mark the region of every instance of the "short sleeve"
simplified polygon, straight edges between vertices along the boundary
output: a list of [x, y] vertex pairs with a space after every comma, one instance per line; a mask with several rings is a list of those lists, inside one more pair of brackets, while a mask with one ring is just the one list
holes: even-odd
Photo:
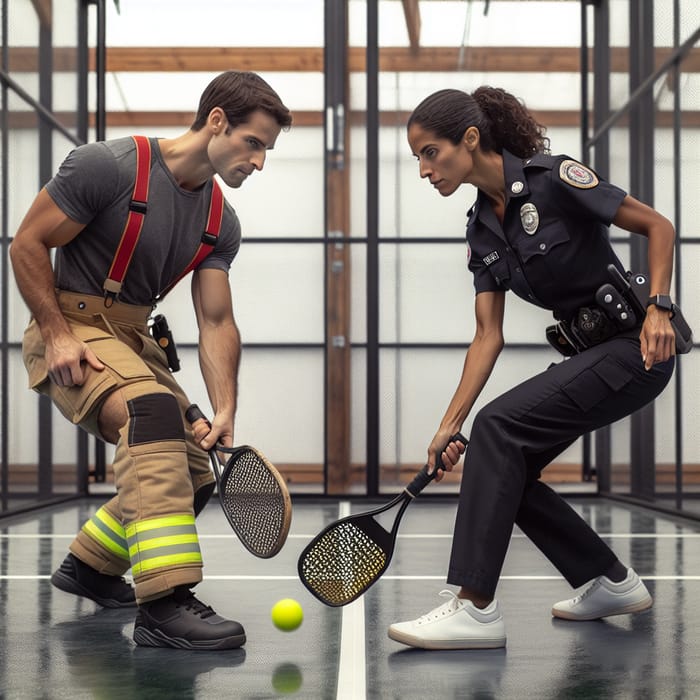
[[552, 198], [568, 213], [598, 221], [606, 225], [610, 225], [627, 193], [622, 189], [602, 179], [590, 168], [572, 159], [567, 158], [560, 161], [559, 165], [554, 167], [551, 172], [552, 182]]
[[467, 255], [468, 269], [472, 272], [475, 291], [477, 294], [481, 292], [504, 291], [504, 288], [498, 284], [485, 263], [478, 255], [474, 255], [474, 249], [470, 241], [473, 229], [472, 225], [468, 225], [466, 237], [467, 241]]
[[232, 263], [240, 248], [241, 236], [241, 226], [238, 217], [230, 204], [226, 203], [224, 211], [224, 218], [222, 223], [222, 227], [213, 251], [199, 264], [198, 269], [218, 269], [228, 272]]
[[117, 197], [122, 187], [118, 165], [112, 153], [102, 142], [81, 145], [70, 152], [59, 168], [58, 173], [46, 184], [46, 190], [57, 205], [68, 217], [81, 224], [87, 224], [101, 211], [109, 206]]

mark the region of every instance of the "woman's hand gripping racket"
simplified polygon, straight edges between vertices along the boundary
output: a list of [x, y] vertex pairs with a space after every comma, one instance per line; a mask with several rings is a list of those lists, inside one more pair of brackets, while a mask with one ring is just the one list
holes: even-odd
[[[279, 552], [286, 541], [291, 521], [292, 505], [285, 481], [274, 466], [256, 449], [249, 446], [227, 447], [217, 444], [209, 453], [217, 484], [219, 499], [226, 518], [243, 545], [254, 555], [261, 558], [270, 558]], [[186, 410], [186, 418], [191, 424], [200, 419], [204, 419], [210, 425], [198, 406], [193, 404]], [[224, 466], [220, 461], [219, 453], [230, 455]]]
[[[401, 520], [407, 506], [435, 477], [442, 465], [440, 464], [429, 474], [427, 463], [403, 491], [386, 505], [364, 513], [345, 517], [327, 526], [303, 550], [298, 561], [298, 571], [301, 581], [314, 596], [327, 605], [335, 607], [346, 605], [360, 596], [381, 577], [388, 567], [392, 557]], [[398, 510], [390, 531], [384, 528], [374, 517], [397, 506]], [[469, 440], [458, 433], [451, 437], [450, 442], [460, 442], [466, 446]]]

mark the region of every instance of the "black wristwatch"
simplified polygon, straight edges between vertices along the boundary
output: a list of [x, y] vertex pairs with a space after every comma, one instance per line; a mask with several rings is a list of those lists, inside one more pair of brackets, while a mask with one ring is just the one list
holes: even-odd
[[671, 297], [668, 295], [661, 294], [657, 294], [649, 297], [646, 303], [647, 307], [653, 304], [659, 308], [670, 312], [673, 308], [673, 303]]

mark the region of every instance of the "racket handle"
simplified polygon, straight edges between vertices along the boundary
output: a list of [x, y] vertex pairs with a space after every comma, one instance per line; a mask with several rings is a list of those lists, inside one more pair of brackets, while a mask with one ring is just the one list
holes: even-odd
[[186, 411], [185, 414], [186, 419], [192, 424], [193, 423], [200, 419], [204, 419], [210, 425], [206, 417], [198, 406], [197, 404], [191, 404]]
[[[409, 485], [404, 489], [413, 497], [417, 496], [435, 477], [438, 470], [442, 470], [442, 464], [439, 455], [437, 456], [438, 463], [432, 473], [428, 473], [428, 465], [426, 464], [418, 473]], [[450, 438], [450, 442], [461, 442], [466, 446], [468, 443], [468, 439], [458, 432]]]

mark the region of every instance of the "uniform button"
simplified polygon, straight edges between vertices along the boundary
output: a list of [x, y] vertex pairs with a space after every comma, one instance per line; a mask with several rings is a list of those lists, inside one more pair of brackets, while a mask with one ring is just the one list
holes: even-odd
[[516, 267], [515, 270], [518, 274], [519, 273], [521, 272], [521, 269], [518, 267]]
[[541, 243], [539, 246], [540, 250], [544, 250], [546, 249], [546, 245], [545, 243]]

